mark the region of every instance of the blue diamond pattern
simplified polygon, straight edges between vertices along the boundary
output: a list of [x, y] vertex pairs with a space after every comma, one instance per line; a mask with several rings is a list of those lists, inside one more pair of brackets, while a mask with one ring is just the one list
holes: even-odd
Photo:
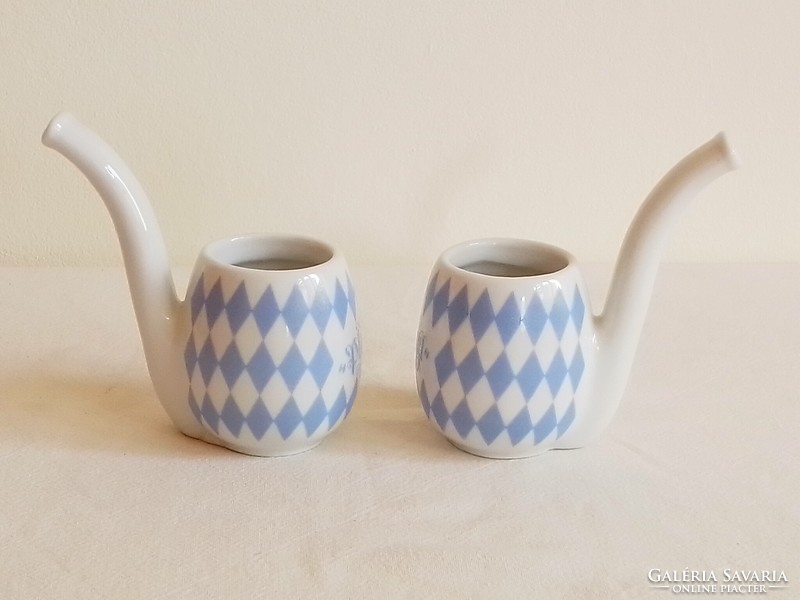
[[443, 399], [441, 392], [438, 392], [431, 403], [431, 412], [433, 415], [440, 428], [444, 429], [445, 426], [450, 417]]
[[575, 406], [573, 401], [569, 407], [566, 413], [558, 423], [557, 428], [557, 434], [560, 438], [567, 430], [574, 420], [575, 414]]
[[348, 309], [348, 303], [347, 296], [341, 284], [337, 281], [333, 305], [333, 309], [342, 326], [344, 326]]
[[469, 312], [469, 316], [475, 339], [479, 341], [492, 324], [495, 318], [488, 292], [484, 291], [480, 296], [476, 303]]
[[451, 415], [452, 420], [455, 427], [459, 434], [462, 438], [466, 437], [475, 425], [475, 420], [469, 408], [466, 400], [462, 400]]
[[332, 313], [332, 306], [329, 298], [323, 288], [319, 288], [315, 296], [314, 301], [310, 309], [310, 313], [320, 331], [324, 332]]
[[222, 312], [225, 308], [225, 305], [220, 281], [218, 280], [212, 287], [205, 301], [206, 314], [209, 328], [213, 327]]
[[301, 423], [303, 416], [295, 402], [294, 398], [290, 398], [275, 419], [275, 422], [282, 437], [285, 439], [289, 437]]
[[245, 418], [235, 400], [230, 396], [229, 396], [220, 415], [221, 420], [234, 435], [238, 437], [245, 420]]
[[274, 324], [280, 316], [281, 312], [273, 291], [269, 286], [265, 292], [258, 301], [253, 308], [253, 315], [260, 332], [262, 336], [266, 336]]
[[515, 375], [506, 354], [502, 353], [495, 362], [489, 369], [486, 374], [489, 385], [495, 397], [498, 398], [504, 393], [514, 379]]
[[242, 282], [237, 288], [233, 295], [226, 305], [226, 310], [230, 326], [233, 333], [236, 333], [250, 314], [251, 310], [244, 282]]
[[528, 334], [533, 342], [537, 342], [548, 320], [548, 315], [542, 303], [540, 296], [536, 295], [527, 307], [523, 320]]
[[[190, 308], [193, 325], [205, 313], [208, 325], [204, 339], [196, 339], [196, 329], [188, 338], [184, 353], [184, 361], [191, 386], [187, 395], [188, 406], [197, 420], [221, 436], [219, 422], [237, 439], [246, 429], [259, 441], [273, 428], [283, 439], [294, 434], [302, 424], [304, 435], [310, 436], [324, 427], [326, 431], [332, 429], [352, 407], [357, 388], [357, 351], [350, 352], [347, 367], [354, 379], [339, 388], [330, 389], [330, 376], [346, 372], [345, 365], [337, 366], [327, 342], [327, 332], [333, 324], [354, 332], [355, 304], [351, 279], [336, 281], [332, 292], [318, 285], [308, 305], [302, 289], [296, 285], [281, 304], [272, 287], [268, 286], [252, 305], [243, 282], [239, 283], [226, 302], [220, 278], [212, 283], [204, 275], [199, 278], [190, 297]], [[307, 372], [317, 388], [317, 396], [304, 413], [291, 395]], [[215, 349], [209, 330], [219, 319], [226, 319], [233, 336], [225, 349]], [[288, 335], [295, 340], [277, 361], [270, 353], [267, 339], [273, 327], [281, 336]], [[245, 396], [246, 407], [239, 406], [233, 392], [243, 373], [247, 373], [257, 396], [254, 402]], [[295, 341], [302, 330], [304, 344], [310, 337], [318, 336], [311, 361], [305, 361]], [[270, 387], [269, 382], [276, 377], [280, 377], [290, 392], [276, 403], [275, 394], [284, 386]], [[226, 395], [221, 397], [218, 387], [208, 389], [210, 382], [218, 370], [227, 389]], [[260, 336], [264, 339], [252, 349], [252, 335]], [[308, 320], [316, 325], [312, 333], [303, 328]], [[248, 340], [246, 346], [239, 346], [239, 335], [246, 335]], [[244, 359], [242, 347], [247, 348], [248, 358]], [[192, 376], [198, 372], [204, 384]], [[357, 333], [353, 344], [357, 348]]]
[[429, 281], [426, 289], [424, 303], [423, 308], [423, 312], [427, 311], [433, 299], [435, 291], [438, 278], [437, 274], [433, 274]]
[[512, 293], [508, 298], [504, 305], [496, 315], [495, 322], [504, 343], [508, 343], [513, 335], [518, 330], [521, 320], [519, 309], [516, 299]]
[[[476, 426], [486, 443], [490, 444], [505, 431], [513, 446], [532, 435], [535, 444], [553, 434], [560, 438], [575, 420], [574, 399], [561, 417], [557, 416], [555, 398], [568, 380], [573, 394], [578, 387], [585, 371], [585, 360], [579, 339], [588, 310], [576, 284], [569, 304], [562, 289], [557, 289], [549, 311], [539, 295], [534, 294], [521, 313], [519, 299], [513, 292], [494, 305], [487, 289], [482, 291], [470, 306], [466, 285], [455, 292], [449, 279], [442, 281], [439, 273], [434, 273], [429, 281], [424, 303], [423, 315], [433, 328], [442, 317], [447, 318], [447, 330], [452, 334], [466, 322], [471, 329], [475, 345], [462, 360], [456, 361], [449, 339], [433, 356], [423, 356], [423, 361], [433, 361], [434, 380], [426, 380], [427, 368], [420, 371], [418, 390], [425, 414], [443, 430], [450, 422], [459, 436], [465, 439]], [[494, 398], [498, 399], [515, 383], [528, 403], [534, 398], [552, 398], [540, 417], [534, 424], [530, 405], [520, 409], [507, 423], [495, 403], [476, 421], [468, 396], [482, 378], [486, 380]], [[477, 343], [494, 327], [504, 345], [509, 344], [522, 324], [534, 348], [520, 368], [513, 367], [504, 349], [491, 364], [484, 364], [478, 351]], [[545, 370], [536, 351], [536, 345], [548, 323], [559, 342], [559, 347]], [[460, 401], [450, 400], [455, 406], [450, 411], [440, 390], [455, 373], [465, 396]], [[571, 321], [579, 337], [566, 342], [565, 333]], [[572, 357], [568, 365], [564, 353]]]
[[184, 353], [184, 357], [187, 373], [191, 373], [194, 369], [198, 359], [197, 353], [193, 338], [190, 336]]
[[551, 405], [547, 411], [535, 425], [533, 429], [534, 437], [536, 441], [541, 440], [548, 436], [556, 427], [557, 421], [554, 407]]
[[217, 412], [208, 394], [206, 394], [203, 399], [203, 403], [200, 410], [204, 420], [217, 434], [218, 432], [219, 415]]
[[435, 359], [435, 367], [439, 385], [443, 385], [456, 369], [456, 365], [451, 343], [448, 341], [444, 348], [439, 353]]
[[329, 424], [331, 427], [338, 422], [347, 409], [347, 398], [344, 390], [342, 389], [338, 395], [328, 414]]
[[296, 337], [308, 316], [309, 311], [299, 287], [294, 287], [282, 311], [282, 315], [292, 335]]
[[206, 341], [198, 356], [198, 360], [197, 362], [203, 379], [206, 384], [208, 384], [218, 364], [218, 363], [210, 336]]
[[574, 296], [573, 305], [570, 313], [576, 328], [579, 332], [582, 328], [585, 311], [585, 305], [579, 290], [576, 285], [574, 292]]
[[352, 282], [348, 274], [347, 279], [347, 295], [349, 308], [353, 315], [357, 315], [356, 302], [356, 297]]
[[448, 308], [448, 316], [450, 332], [454, 333], [467, 318], [469, 311], [467, 296], [467, 287], [466, 284], [458, 294], [457, 294]]
[[257, 391], [262, 392], [271, 378], [277, 370], [277, 368], [265, 346], [260, 344], [247, 366], [246, 369]]
[[481, 364], [479, 354], [476, 347], [473, 349], [462, 362], [458, 365], [457, 369], [464, 393], [469, 393], [474, 386], [484, 374], [484, 370]]
[[517, 379], [521, 389], [526, 398], [530, 398], [538, 387], [545, 375], [542, 370], [537, 357], [535, 353], [532, 353], [522, 367], [517, 375]]
[[190, 303], [191, 313], [191, 321], [193, 325], [199, 316], [205, 301], [204, 278], [202, 275], [196, 285], [195, 290], [191, 297]]
[[559, 390], [566, 376], [568, 371], [566, 363], [560, 350], [558, 350], [555, 355], [551, 364], [548, 368], [545, 376], [553, 396], [555, 396]]
[[318, 386], [322, 387], [330, 374], [333, 364], [333, 360], [323, 340], [319, 345], [315, 354], [308, 365], [308, 369]]
[[219, 367], [228, 386], [233, 387], [241, 374], [244, 372], [245, 366], [235, 342], [231, 342], [227, 349], [219, 361]]
[[500, 434], [506, 427], [501, 415], [496, 405], [493, 405], [481, 418], [477, 423], [478, 428], [482, 436], [487, 444], [491, 444]]
[[273, 423], [272, 417], [261, 399], [259, 398], [248, 413], [246, 420], [248, 426], [257, 440], [262, 439], [266, 432]]
[[188, 398], [188, 403], [192, 412], [197, 420], [201, 421], [202, 414], [199, 406], [192, 390], [190, 388]]
[[304, 421], [307, 435], [311, 435], [318, 429], [322, 422], [328, 415], [328, 410], [324, 401], [321, 395], [319, 395], [305, 416]]
[[278, 370], [287, 384], [290, 390], [294, 389], [306, 371], [308, 367], [295, 343], [293, 344], [286, 356], [278, 367]]
[[525, 406], [509, 424], [507, 429], [513, 446], [517, 444], [531, 432], [533, 428], [529, 409]]
[[585, 366], [583, 355], [579, 346], [569, 366], [569, 375], [573, 388], [576, 388], [582, 376]]
[[448, 307], [449, 298], [450, 280], [447, 280], [445, 283], [434, 296], [433, 300], [432, 315], [432, 324], [435, 326]]

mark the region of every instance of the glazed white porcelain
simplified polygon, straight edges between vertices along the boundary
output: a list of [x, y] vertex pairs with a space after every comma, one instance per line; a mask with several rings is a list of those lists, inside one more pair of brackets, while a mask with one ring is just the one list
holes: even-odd
[[149, 372], [159, 399], [178, 429], [184, 434], [248, 454], [264, 456], [290, 455], [312, 448], [341, 423], [353, 406], [360, 370], [360, 346], [354, 291], [344, 259], [326, 243], [300, 237], [259, 235], [223, 240], [207, 245], [198, 257], [184, 301], [177, 297], [157, 219], [140, 184], [114, 150], [72, 116], [63, 112], [52, 119], [41, 140], [74, 163], [101, 195], [111, 215], [119, 237]]
[[422, 405], [431, 423], [458, 448], [477, 455], [492, 458], [523, 458], [549, 450], [582, 447], [597, 438], [612, 419], [624, 392], [648, 306], [659, 260], [668, 236], [699, 190], [721, 175], [737, 167], [737, 158], [721, 133], [683, 159], [658, 183], [635, 216], [623, 243], [603, 312], [596, 316], [592, 313], [585, 284], [572, 256], [557, 247], [522, 240], [490, 239], [462, 243], [445, 251], [434, 266], [425, 297], [417, 339], [417, 388]]

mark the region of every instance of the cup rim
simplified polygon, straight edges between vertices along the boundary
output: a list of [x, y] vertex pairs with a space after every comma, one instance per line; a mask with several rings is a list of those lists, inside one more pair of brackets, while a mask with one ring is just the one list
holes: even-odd
[[[275, 275], [279, 274], [300, 275], [311, 272], [330, 264], [339, 258], [339, 253], [330, 245], [315, 238], [286, 234], [251, 234], [220, 239], [209, 243], [201, 249], [201, 257], [208, 263], [220, 268], [252, 274], [259, 273]], [[262, 259], [269, 249], [284, 249], [288, 247], [294, 250], [285, 254], [282, 258], [292, 258], [301, 255], [308, 264], [302, 267], [282, 268], [261, 268], [245, 266], [239, 263]]]
[[[465, 276], [511, 281], [527, 281], [551, 279], [568, 271], [576, 262], [574, 257], [560, 247], [536, 241], [513, 238], [482, 238], [466, 241], [449, 247], [440, 255], [440, 260], [443, 265]], [[518, 275], [505, 275], [474, 270], [466, 267], [481, 261], [489, 261], [512, 265], [530, 271], [530, 273]]]

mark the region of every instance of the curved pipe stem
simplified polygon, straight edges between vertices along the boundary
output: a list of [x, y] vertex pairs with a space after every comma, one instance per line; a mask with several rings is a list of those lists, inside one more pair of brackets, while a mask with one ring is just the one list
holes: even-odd
[[645, 200], [631, 223], [621, 248], [603, 312], [596, 319], [599, 356], [597, 377], [598, 386], [595, 407], [590, 409], [591, 417], [584, 430], [589, 441], [603, 430], [615, 413], [626, 386], [645, 319], [659, 264], [667, 240], [695, 197], [703, 188], [722, 175], [739, 167], [738, 159], [724, 133], [720, 133], [680, 161], [661, 179]]
[[633, 219], [622, 244], [604, 309], [598, 320], [601, 338], [609, 347], [630, 346], [631, 336], [638, 337], [646, 314], [658, 266], [667, 240], [695, 197], [703, 188], [722, 175], [738, 167], [738, 158], [730, 146], [725, 135], [721, 132], [677, 163], [658, 183], [648, 196]]
[[63, 112], [53, 118], [42, 135], [43, 144], [57, 151], [74, 164], [86, 177], [101, 196], [110, 214], [119, 238], [134, 308], [150, 373], [159, 398], [172, 419], [182, 431], [193, 430], [196, 426], [187, 416], [188, 411], [175, 409], [175, 402], [164, 395], [174, 377], [172, 361], [164, 361], [165, 354], [173, 351], [178, 310], [181, 303], [177, 297], [166, 250], [155, 215], [146, 194], [137, 179], [116, 152], [92, 131], [80, 123], [71, 114]]
[[739, 166], [738, 158], [730, 146], [724, 133], [719, 133], [680, 161], [659, 181], [647, 197], [631, 223], [621, 247], [603, 312], [598, 319], [598, 328], [601, 341], [609, 348], [629, 347], [636, 341], [643, 325], [658, 268], [667, 240], [697, 194], [714, 180]]

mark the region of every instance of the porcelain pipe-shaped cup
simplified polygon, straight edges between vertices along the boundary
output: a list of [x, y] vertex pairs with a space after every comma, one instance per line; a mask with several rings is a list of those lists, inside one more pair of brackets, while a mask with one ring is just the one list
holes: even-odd
[[494, 458], [528, 457], [551, 448], [572, 448], [586, 445], [598, 437], [611, 420], [624, 391], [649, 302], [658, 265], [667, 238], [699, 190], [739, 165], [737, 157], [722, 132], [690, 153], [665, 174], [645, 200], [633, 220], [622, 246], [604, 310], [595, 316], [590, 309], [585, 286], [571, 255], [555, 247], [521, 240], [491, 239], [460, 244], [444, 252], [434, 267], [426, 295], [418, 334], [417, 379], [419, 396], [426, 414], [454, 445], [471, 453]]
[[354, 292], [344, 259], [327, 244], [299, 237], [264, 235], [240, 237], [211, 243], [199, 255], [185, 299], [178, 298], [155, 213], [140, 183], [117, 153], [96, 134], [68, 113], [60, 113], [53, 118], [43, 133], [42, 142], [62, 154], [80, 169], [104, 200], [118, 234], [148, 368], [158, 398], [177, 428], [188, 436], [253, 455], [272, 456], [291, 454], [312, 448], [341, 423], [353, 405], [360, 370], [359, 339]]

